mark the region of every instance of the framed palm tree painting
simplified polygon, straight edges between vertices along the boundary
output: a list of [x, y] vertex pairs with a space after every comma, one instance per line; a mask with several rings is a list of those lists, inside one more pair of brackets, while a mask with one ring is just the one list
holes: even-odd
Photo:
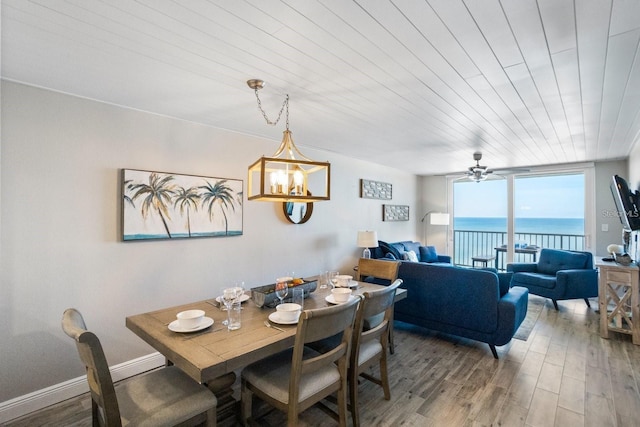
[[243, 234], [243, 180], [198, 176], [128, 169], [122, 169], [122, 233], [124, 241], [137, 240], [207, 237], [238, 236]]

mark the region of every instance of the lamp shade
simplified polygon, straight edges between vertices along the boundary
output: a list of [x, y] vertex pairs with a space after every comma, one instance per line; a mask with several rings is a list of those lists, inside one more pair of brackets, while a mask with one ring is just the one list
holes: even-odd
[[431, 213], [430, 216], [430, 224], [433, 225], [449, 225], [449, 214], [447, 213]]
[[363, 248], [367, 248], [378, 247], [378, 240], [376, 231], [358, 231], [357, 240], [357, 246]]

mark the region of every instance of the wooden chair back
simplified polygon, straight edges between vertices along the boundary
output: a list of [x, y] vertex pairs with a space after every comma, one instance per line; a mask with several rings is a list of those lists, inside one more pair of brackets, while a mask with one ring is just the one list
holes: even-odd
[[196, 382], [175, 366], [170, 366], [130, 378], [115, 388], [101, 343], [95, 334], [87, 330], [83, 317], [77, 309], [66, 309], [63, 315], [62, 330], [75, 341], [80, 358], [86, 369], [92, 404], [92, 426], [120, 427], [123, 423], [127, 425], [148, 426], [187, 425], [215, 427], [217, 421], [216, 416], [217, 400], [214, 394], [206, 387]]
[[80, 358], [86, 368], [92, 403], [92, 417], [95, 425], [121, 426], [121, 420], [118, 402], [108, 364], [100, 342], [96, 335], [91, 332], [87, 331], [83, 316], [75, 309], [66, 309], [63, 315], [62, 324], [63, 330], [67, 335], [75, 340]]
[[[327, 395], [343, 388], [346, 397], [347, 383], [347, 369], [357, 308], [361, 298], [354, 298], [348, 302], [320, 309], [306, 310], [301, 313], [297, 329], [292, 358], [292, 366], [289, 387], [288, 420], [297, 419], [297, 414], [303, 411]], [[333, 390], [323, 390], [299, 402], [299, 388], [301, 376], [333, 364], [337, 364], [340, 375], [340, 380], [334, 384]], [[325, 339], [336, 335], [342, 333], [342, 337], [335, 347], [313, 357], [303, 357], [305, 350], [305, 344]]]
[[384, 289], [363, 293], [363, 300], [357, 314], [356, 321], [354, 325], [354, 346], [352, 354], [356, 354], [361, 344], [365, 343], [374, 339], [380, 339], [386, 348], [387, 343], [388, 331], [392, 319], [394, 299], [397, 288], [403, 283], [402, 279], [396, 279], [392, 284]]
[[[351, 411], [354, 426], [359, 426], [359, 416], [357, 398], [358, 377], [360, 376], [381, 386], [386, 400], [390, 400], [390, 391], [387, 370], [386, 359], [393, 316], [393, 312], [396, 290], [402, 283], [402, 279], [396, 279], [391, 285], [381, 290], [363, 293], [363, 298], [358, 309], [355, 321], [349, 367], [349, 388]], [[364, 361], [360, 356], [360, 349], [375, 340], [379, 342], [379, 351], [373, 355], [369, 349], [366, 353], [368, 357]], [[367, 368], [379, 363], [380, 379], [366, 373]]]
[[392, 260], [382, 260], [376, 259], [360, 258], [358, 264], [359, 281], [364, 281], [368, 277], [372, 277], [376, 279], [381, 279], [386, 280], [390, 283], [397, 279], [399, 266], [400, 262]]

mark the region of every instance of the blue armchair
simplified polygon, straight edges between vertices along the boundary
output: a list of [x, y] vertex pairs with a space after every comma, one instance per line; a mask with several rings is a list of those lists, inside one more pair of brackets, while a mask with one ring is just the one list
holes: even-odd
[[542, 249], [537, 263], [512, 263], [507, 265], [507, 272], [513, 273], [511, 286], [518, 286], [527, 288], [530, 293], [551, 299], [557, 311], [558, 309], [557, 301], [582, 298], [590, 308], [589, 297], [598, 297], [598, 273], [593, 267], [593, 258], [591, 253], [584, 252], [548, 249]]

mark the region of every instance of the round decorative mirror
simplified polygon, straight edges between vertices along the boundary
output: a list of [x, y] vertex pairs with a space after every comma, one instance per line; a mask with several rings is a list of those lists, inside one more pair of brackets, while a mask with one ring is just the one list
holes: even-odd
[[300, 202], [283, 202], [283, 212], [286, 219], [290, 222], [294, 224], [302, 224], [306, 222], [310, 219], [313, 209], [313, 203], [311, 202], [306, 203]]

